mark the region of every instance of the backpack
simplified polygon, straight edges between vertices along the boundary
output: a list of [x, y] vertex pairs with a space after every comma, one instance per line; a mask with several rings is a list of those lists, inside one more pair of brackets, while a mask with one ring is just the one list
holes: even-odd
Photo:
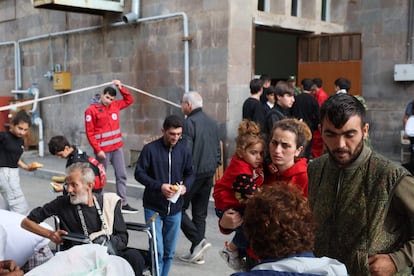
[[101, 163], [96, 159], [94, 157], [88, 156], [88, 161], [95, 174], [95, 183], [93, 189], [96, 190], [103, 189], [106, 183], [107, 178], [104, 165]]

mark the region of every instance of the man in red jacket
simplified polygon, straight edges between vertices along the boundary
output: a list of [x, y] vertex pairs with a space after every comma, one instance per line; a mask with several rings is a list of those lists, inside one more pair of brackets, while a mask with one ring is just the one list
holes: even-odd
[[92, 100], [90, 105], [85, 112], [85, 126], [87, 138], [96, 155], [97, 159], [107, 167], [109, 161], [112, 165], [115, 172], [116, 182], [116, 192], [122, 199], [122, 213], [136, 213], [138, 210], [128, 205], [126, 194], [126, 183], [127, 177], [124, 156], [122, 148], [123, 144], [119, 118], [119, 112], [133, 103], [134, 99], [126, 88], [124, 88], [119, 80], [114, 80], [113, 83], [120, 92], [123, 99], [115, 100], [117, 91], [112, 87], [106, 87], [101, 94], [96, 95]]

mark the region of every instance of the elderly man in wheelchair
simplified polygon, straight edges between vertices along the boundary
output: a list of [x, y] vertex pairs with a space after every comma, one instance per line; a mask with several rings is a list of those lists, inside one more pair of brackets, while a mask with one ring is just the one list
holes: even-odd
[[[81, 239], [80, 236], [86, 237], [83, 242], [91, 241], [94, 243], [105, 244], [108, 249], [108, 253], [122, 257], [131, 265], [135, 275], [141, 275], [145, 267], [145, 261], [139, 250], [127, 247], [128, 241], [128, 234], [125, 222], [121, 213], [121, 200], [115, 193], [105, 193], [100, 195], [96, 195], [92, 193], [95, 177], [94, 173], [87, 163], [74, 163], [66, 169], [66, 179], [68, 194], [60, 196], [43, 206], [33, 209], [26, 218], [22, 221], [21, 226], [25, 229], [39, 235], [47, 238], [58, 245], [64, 250], [80, 244]], [[52, 216], [57, 216], [60, 221], [60, 226], [58, 230], [52, 230], [42, 227], [39, 223]]]

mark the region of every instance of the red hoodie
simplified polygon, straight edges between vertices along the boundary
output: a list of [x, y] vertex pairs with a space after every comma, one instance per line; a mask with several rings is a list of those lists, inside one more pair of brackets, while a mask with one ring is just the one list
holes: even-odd
[[235, 196], [235, 192], [232, 187], [238, 175], [245, 174], [253, 176], [255, 184], [259, 187], [263, 184], [263, 177], [262, 168], [255, 169], [245, 161], [233, 155], [229, 165], [224, 172], [223, 176], [215, 183], [214, 188], [213, 197], [215, 201], [215, 207], [220, 210], [224, 211], [230, 208], [244, 208], [244, 205], [240, 204], [239, 200]]
[[293, 166], [282, 172], [277, 172], [273, 174], [267, 174], [266, 176], [264, 185], [270, 185], [276, 182], [282, 182], [286, 183], [286, 182], [294, 184], [302, 191], [305, 197], [308, 197], [308, 181], [307, 166], [307, 162], [306, 158], [299, 158]]

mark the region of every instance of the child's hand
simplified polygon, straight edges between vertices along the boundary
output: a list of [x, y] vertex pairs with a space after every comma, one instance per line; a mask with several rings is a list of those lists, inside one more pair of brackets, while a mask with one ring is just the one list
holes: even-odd
[[272, 174], [274, 174], [278, 172], [278, 168], [272, 163], [271, 162], [268, 166], [269, 172]]

